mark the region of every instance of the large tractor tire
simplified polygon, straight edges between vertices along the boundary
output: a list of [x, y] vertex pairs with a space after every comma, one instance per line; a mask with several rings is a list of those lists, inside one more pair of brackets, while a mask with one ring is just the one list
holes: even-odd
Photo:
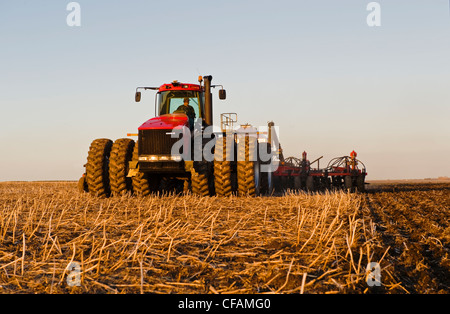
[[[255, 196], [259, 195], [261, 184], [261, 180], [260, 165], [258, 161], [252, 161], [250, 157], [250, 152], [254, 151], [254, 145], [257, 145], [256, 140], [251, 140], [247, 135], [245, 138], [245, 145], [240, 144], [238, 147], [237, 175], [238, 189], [239, 196]], [[244, 140], [244, 136], [243, 138], [240, 140]]]
[[214, 177], [215, 191], [217, 196], [229, 196], [232, 194], [231, 163], [227, 155], [227, 148], [226, 137], [223, 137], [216, 140], [215, 148], [214, 171]]
[[110, 154], [113, 143], [110, 139], [97, 139], [92, 142], [89, 150], [86, 167], [86, 179], [88, 188], [91, 195], [99, 197], [107, 197], [110, 195], [109, 174], [109, 162]]
[[194, 162], [192, 167], [190, 168], [191, 176], [191, 181], [190, 179], [192, 193], [202, 196], [213, 196], [215, 193], [214, 185], [213, 168], [213, 164], [205, 161], [200, 162]]
[[204, 174], [200, 174], [194, 170], [191, 170], [191, 185], [193, 194], [196, 194], [202, 196], [208, 196], [210, 195], [209, 190], [208, 177]]
[[78, 191], [81, 193], [85, 193], [89, 192], [88, 186], [87, 183], [85, 174], [83, 174], [83, 176], [79, 179], [77, 187], [78, 187]]
[[[154, 192], [158, 191], [160, 178], [156, 175], [152, 176], [142, 172], [138, 172], [132, 179], [132, 189], [134, 194], [138, 196], [147, 196]], [[133, 151], [132, 160], [134, 161], [138, 161], [138, 140], [134, 147]]]
[[114, 142], [112, 148], [110, 158], [109, 169], [109, 173], [111, 192], [112, 195], [120, 196], [132, 191], [132, 179], [127, 177], [129, 168], [129, 162], [132, 160], [133, 152], [135, 144], [134, 140], [128, 139], [119, 139]]
[[132, 179], [132, 181], [133, 193], [138, 196], [146, 196], [150, 194], [151, 192], [150, 187], [147, 176], [145, 173], [140, 172], [137, 174]]

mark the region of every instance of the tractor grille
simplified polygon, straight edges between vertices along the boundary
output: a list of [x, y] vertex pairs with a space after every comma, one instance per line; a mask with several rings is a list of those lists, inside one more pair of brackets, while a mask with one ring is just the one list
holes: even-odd
[[139, 130], [139, 155], [170, 155], [173, 144], [180, 140], [176, 138], [171, 138], [171, 134], [166, 134], [172, 131], [167, 129], [165, 130]]

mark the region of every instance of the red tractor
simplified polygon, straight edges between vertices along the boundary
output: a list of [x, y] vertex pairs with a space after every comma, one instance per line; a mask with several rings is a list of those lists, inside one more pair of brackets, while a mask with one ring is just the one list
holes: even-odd
[[[199, 77], [199, 84], [181, 83], [177, 81], [157, 87], [137, 87], [135, 98], [136, 102], [141, 102], [141, 90], [156, 90], [155, 117], [142, 124], [138, 129], [138, 134], [128, 134], [128, 136], [138, 136], [137, 142], [126, 137], [113, 142], [108, 139], [97, 139], [92, 142], [88, 155], [85, 174], [79, 181], [79, 189], [101, 197], [131, 193], [144, 196], [154, 192], [165, 192], [169, 191], [180, 192], [189, 190], [202, 196], [215, 195], [230, 195], [234, 193], [241, 195], [256, 195], [272, 192], [271, 174], [260, 170], [272, 160], [270, 145], [256, 130], [248, 125], [243, 126], [237, 131], [229, 127], [236, 122], [236, 114], [222, 114], [222, 130], [213, 130], [213, 100], [211, 89], [220, 86], [219, 99], [226, 100], [226, 92], [221, 85], [211, 85], [212, 76]], [[266, 152], [264, 160], [259, 157], [261, 148]]]

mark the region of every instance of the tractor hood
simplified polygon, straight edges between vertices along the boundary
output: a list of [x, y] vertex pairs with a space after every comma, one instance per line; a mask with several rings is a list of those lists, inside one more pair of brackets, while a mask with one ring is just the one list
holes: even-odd
[[184, 126], [188, 126], [188, 117], [184, 114], [168, 114], [153, 118], [149, 120], [139, 127], [139, 130], [160, 129], [165, 129], [172, 130], [176, 128], [180, 128]]

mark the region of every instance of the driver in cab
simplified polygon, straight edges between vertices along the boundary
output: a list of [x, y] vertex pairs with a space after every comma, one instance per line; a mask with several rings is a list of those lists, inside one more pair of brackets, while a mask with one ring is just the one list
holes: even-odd
[[190, 100], [190, 98], [186, 98], [188, 97], [184, 98], [184, 102], [183, 105], [179, 106], [175, 112], [173, 113], [183, 113], [187, 115], [189, 120], [190, 129], [192, 130], [193, 129], [194, 121], [196, 117], [196, 116], [194, 108], [190, 105], [189, 106]]

